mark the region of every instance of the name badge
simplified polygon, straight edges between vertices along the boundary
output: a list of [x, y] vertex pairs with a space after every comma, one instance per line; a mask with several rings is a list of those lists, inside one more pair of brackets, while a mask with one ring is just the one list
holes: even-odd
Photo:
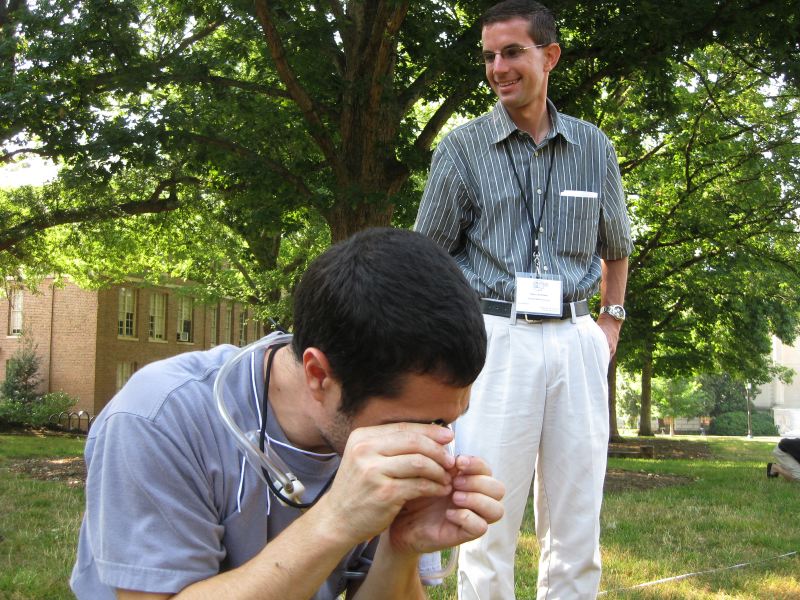
[[515, 309], [517, 313], [526, 313], [536, 315], [561, 317], [563, 305], [562, 282], [560, 276], [534, 274], [532, 273], [516, 272]]

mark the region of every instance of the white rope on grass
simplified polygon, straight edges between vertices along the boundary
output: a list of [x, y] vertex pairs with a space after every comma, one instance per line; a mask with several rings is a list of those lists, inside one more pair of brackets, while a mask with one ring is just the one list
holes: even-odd
[[624, 592], [669, 582], [712, 573], [736, 569], [759, 564], [797, 555], [799, 551], [794, 551], [758, 561], [737, 564], [735, 565], [679, 575], [643, 583], [629, 587], [603, 591], [598, 593], [598, 597], [611, 593]]

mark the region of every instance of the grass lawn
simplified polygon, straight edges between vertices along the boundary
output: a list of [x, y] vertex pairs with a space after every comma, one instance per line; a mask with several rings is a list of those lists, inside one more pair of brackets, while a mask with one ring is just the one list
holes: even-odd
[[[7, 600], [72, 598], [68, 585], [68, 579], [74, 559], [84, 499], [83, 486], [79, 480], [46, 480], [47, 474], [33, 466], [47, 465], [46, 461], [52, 461], [53, 470], [58, 470], [63, 460], [82, 455], [84, 439], [72, 436], [50, 435], [46, 436], [2, 434], [0, 438], [0, 503], [4, 515], [0, 522], [0, 598]], [[18, 472], [24, 469], [33, 473]]]
[[[671, 454], [672, 458], [640, 459], [610, 459], [602, 522], [602, 548], [605, 567], [600, 589], [610, 591], [601, 598], [644, 599], [800, 599], [800, 555], [772, 560], [779, 555], [800, 550], [800, 486], [777, 479], [767, 480], [764, 468], [775, 442], [723, 438], [675, 437], [680, 448], [689, 448], [691, 452]], [[5, 514], [0, 523], [0, 599], [55, 599], [71, 597], [67, 584], [73, 560], [83, 502], [83, 488], [74, 458], [82, 453], [83, 439], [66, 436], [44, 436], [0, 434], [0, 498]], [[523, 600], [535, 598], [537, 549], [530, 510], [525, 519], [517, 555], [517, 598]], [[742, 563], [755, 563], [738, 569], [728, 569], [628, 591], [613, 591], [664, 578], [733, 566]], [[456, 599], [454, 576], [430, 594], [434, 600]]]

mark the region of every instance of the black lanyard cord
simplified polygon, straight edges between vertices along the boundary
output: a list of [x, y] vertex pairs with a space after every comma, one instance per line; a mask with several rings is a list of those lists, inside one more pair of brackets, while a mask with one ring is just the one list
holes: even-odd
[[523, 186], [513, 159], [510, 148], [510, 138], [507, 138], [504, 146], [507, 157], [512, 169], [517, 183], [524, 200], [525, 206], [532, 224], [532, 236], [534, 261], [538, 263], [539, 247], [539, 235], [543, 221], [543, 218], [549, 192], [553, 166], [554, 163], [555, 139], [551, 139], [549, 143], [550, 151], [550, 157], [545, 184], [542, 194], [543, 196], [538, 219], [534, 219], [532, 202], [529, 200], [527, 191], [528, 176], [531, 171], [530, 165], [526, 173], [526, 186]]

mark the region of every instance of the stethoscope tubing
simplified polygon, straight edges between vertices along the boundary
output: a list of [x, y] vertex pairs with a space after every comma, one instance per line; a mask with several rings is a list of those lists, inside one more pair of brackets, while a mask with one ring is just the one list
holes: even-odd
[[[281, 502], [286, 504], [286, 499], [280, 492], [286, 493], [294, 503], [300, 503], [300, 496], [304, 489], [301, 482], [296, 478], [283, 460], [273, 452], [262, 452], [254, 441], [249, 439], [231, 416], [226, 406], [224, 386], [230, 373], [238, 363], [260, 349], [291, 342], [292, 335], [280, 332], [269, 335], [242, 348], [227, 359], [218, 372], [213, 385], [213, 395], [220, 418], [232, 436], [237, 447], [243, 454], [246, 460], [256, 471], [258, 475], [269, 488], [272, 494]], [[433, 581], [443, 579], [452, 574], [456, 567], [460, 547], [456, 546], [451, 549], [447, 564], [439, 570], [420, 572], [420, 576], [427, 580]], [[344, 576], [349, 579], [364, 579], [368, 572], [344, 571]], [[266, 477], [270, 477], [281, 485], [277, 491], [274, 482], [267, 481]]]

